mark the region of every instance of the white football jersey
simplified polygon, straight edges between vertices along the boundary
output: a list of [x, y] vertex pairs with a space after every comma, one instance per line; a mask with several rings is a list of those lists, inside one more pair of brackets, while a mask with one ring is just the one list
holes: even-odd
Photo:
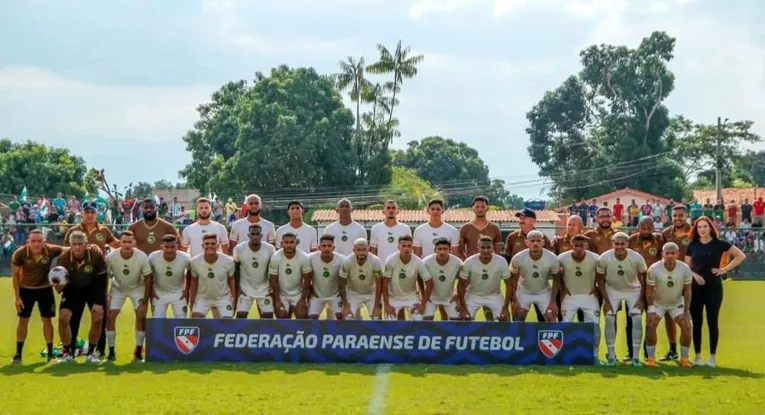
[[326, 298], [335, 296], [339, 294], [339, 273], [345, 257], [337, 253], [333, 253], [331, 261], [327, 264], [321, 257], [321, 252], [316, 251], [308, 255], [311, 265], [313, 274], [312, 279], [313, 294], [319, 298]]
[[196, 222], [184, 228], [182, 232], [182, 242], [183, 246], [188, 247], [188, 253], [193, 258], [202, 253], [203, 253], [202, 238], [205, 233], [212, 233], [216, 234], [219, 245], [227, 245], [229, 240], [228, 233], [225, 227], [221, 224], [212, 220], [208, 225], [202, 225]]
[[376, 287], [376, 283], [375, 279], [382, 275], [382, 265], [380, 259], [369, 252], [363, 264], [359, 265], [358, 260], [355, 255], [351, 255], [345, 258], [339, 274], [340, 278], [347, 279], [347, 290], [361, 295], [375, 294]]
[[111, 251], [106, 257], [107, 270], [111, 278], [113, 287], [124, 293], [127, 293], [143, 285], [145, 281], [144, 277], [150, 275], [152, 271], [147, 254], [133, 247], [132, 255], [127, 259], [123, 258], [119, 249]]
[[371, 247], [377, 248], [377, 257], [383, 260], [398, 252], [398, 241], [399, 237], [406, 235], [411, 237], [412, 233], [411, 228], [405, 224], [398, 222], [392, 227], [388, 227], [383, 221], [374, 225], [371, 230], [369, 243]]
[[177, 292], [184, 288], [184, 281], [189, 268], [191, 258], [187, 253], [177, 250], [175, 258], [171, 261], [167, 261], [164, 257], [162, 250], [153, 252], [148, 256], [153, 274], [153, 284], [158, 296], [161, 296]]
[[553, 252], [543, 248], [541, 257], [537, 260], [531, 259], [530, 250], [527, 248], [513, 256], [510, 263], [510, 269], [511, 273], [517, 273], [520, 277], [518, 284], [518, 289], [529, 294], [539, 294], [550, 290], [550, 286], [549, 279], [560, 272], [560, 263], [557, 256]]
[[461, 271], [460, 278], [467, 280], [469, 284], [467, 292], [473, 295], [480, 296], [488, 296], [501, 293], [501, 281], [510, 279], [510, 272], [507, 261], [501, 256], [494, 254], [489, 262], [485, 264], [480, 260], [480, 254], [475, 254], [467, 259], [464, 263]]
[[436, 228], [432, 227], [429, 223], [425, 223], [417, 227], [414, 232], [413, 239], [413, 246], [422, 248], [422, 256], [425, 257], [435, 252], [435, 240], [441, 238], [445, 238], [450, 241], [452, 247], [459, 247], [459, 231], [453, 226], [444, 222], [442, 225]]
[[246, 217], [236, 221], [231, 225], [231, 229], [229, 239], [237, 242], [237, 244], [248, 241], [249, 239], [249, 229], [250, 225], [257, 224], [261, 226], [261, 241], [266, 242], [273, 245], [275, 240], [275, 225], [271, 222], [262, 218], [257, 222], [250, 222], [248, 218]]
[[291, 259], [286, 257], [283, 250], [279, 249], [272, 256], [269, 263], [269, 275], [277, 275], [279, 284], [280, 295], [295, 296], [303, 294], [303, 274], [310, 273], [312, 269], [310, 261], [307, 254], [297, 248], [294, 255]]
[[198, 280], [197, 297], [209, 300], [219, 300], [230, 295], [228, 279], [234, 276], [235, 272], [235, 264], [232, 258], [222, 253], [218, 253], [215, 263], [209, 263], [204, 259], [204, 254], [200, 254], [192, 258], [190, 265], [191, 277]]
[[595, 287], [596, 272], [599, 256], [591, 251], [585, 251], [585, 257], [580, 261], [573, 259], [573, 251], [567, 251], [558, 256], [562, 271], [562, 276], [565, 287], [571, 295], [586, 295], [591, 293]]
[[344, 256], [352, 255], [353, 251], [353, 245], [355, 240], [360, 238], [367, 239], [367, 234], [365, 228], [361, 225], [354, 221], [347, 225], [341, 225], [339, 221], [336, 221], [324, 228], [322, 235], [330, 235], [334, 236], [335, 252], [337, 252]]
[[298, 241], [297, 248], [307, 254], [318, 247], [318, 234], [316, 229], [309, 225], [303, 223], [299, 229], [295, 229], [289, 223], [278, 228], [276, 235], [275, 247], [280, 250], [281, 246], [281, 242], [282, 236], [286, 233], [292, 233], [297, 235]]
[[442, 265], [438, 263], [437, 256], [435, 253], [425, 257], [423, 261], [431, 276], [434, 282], [434, 286], [430, 299], [442, 301], [450, 301], [454, 295], [455, 282], [459, 276], [463, 263], [458, 257], [450, 254], [446, 264]]
[[399, 253], [395, 253], [389, 257], [386, 261], [383, 273], [383, 277], [389, 279], [389, 297], [398, 300], [409, 300], [417, 297], [417, 287], [416, 285], [418, 277], [425, 281], [431, 280], [431, 276], [421, 259], [413, 254], [407, 264], [404, 264]]
[[617, 291], [627, 292], [640, 290], [641, 286], [639, 274], [647, 272], [647, 265], [643, 257], [637, 252], [631, 249], [627, 248], [627, 256], [622, 260], [617, 259], [615, 253], [614, 249], [609, 250], [601, 255], [598, 263], [597, 272], [605, 275], [606, 281], [606, 286]]
[[262, 241], [258, 252], [253, 252], [248, 240], [237, 245], [233, 251], [233, 258], [235, 262], [239, 264], [240, 274], [240, 288], [245, 295], [256, 298], [262, 298], [268, 295], [271, 291], [269, 283], [269, 275], [268, 270], [270, 259], [276, 250], [274, 246]]

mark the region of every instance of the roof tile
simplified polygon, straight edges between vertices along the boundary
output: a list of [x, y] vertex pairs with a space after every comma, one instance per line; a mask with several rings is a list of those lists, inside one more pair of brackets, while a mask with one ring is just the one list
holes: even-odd
[[[448, 223], [465, 223], [471, 221], [474, 216], [471, 210], [467, 209], [461, 209], [459, 210], [448, 210], [444, 212], [443, 217], [444, 221]], [[398, 221], [413, 223], [422, 223], [427, 222], [428, 216], [426, 210], [399, 210]], [[355, 221], [364, 222], [370, 222], [381, 221], [384, 217], [381, 210], [370, 210], [354, 210], [352, 216]], [[518, 222], [518, 218], [514, 216], [517, 211], [513, 210], [497, 210], [487, 212], [488, 220], [495, 222]], [[337, 213], [333, 210], [318, 210], [312, 213], [311, 220], [314, 222], [332, 222], [337, 220]], [[556, 222], [560, 219], [558, 213], [553, 210], [544, 210], [540, 211], [536, 211], [538, 221], [543, 222]]]

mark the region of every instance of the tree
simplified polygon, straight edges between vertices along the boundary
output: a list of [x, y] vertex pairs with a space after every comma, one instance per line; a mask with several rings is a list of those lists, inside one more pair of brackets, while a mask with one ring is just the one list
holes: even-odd
[[[162, 179], [154, 182], [153, 187], [154, 189], [163, 190], [172, 190], [174, 187], [173, 183], [167, 180]], [[151, 187], [152, 185], [145, 183]]]
[[409, 47], [403, 47], [400, 39], [393, 54], [388, 48], [378, 43], [377, 48], [380, 55], [378, 62], [367, 67], [367, 71], [371, 73], [382, 74], [393, 74], [393, 80], [385, 84], [386, 88], [392, 92], [391, 106], [391, 110], [388, 116], [389, 123], [393, 118], [393, 109], [396, 104], [396, 95], [400, 92], [400, 88], [403, 83], [404, 79], [412, 78], [417, 75], [418, 70], [416, 66], [424, 60], [424, 55], [411, 55], [411, 51]]
[[444, 200], [444, 194], [433, 187], [430, 183], [418, 176], [415, 170], [394, 166], [392, 169], [392, 176], [391, 183], [382, 190], [379, 195], [380, 200], [385, 200], [392, 199], [397, 201], [401, 209], [422, 209], [426, 207], [428, 201], [435, 198]]
[[83, 159], [70, 153], [68, 149], [47, 146], [43, 144], [30, 141], [22, 143], [15, 143], [8, 139], [0, 139], [0, 189], [17, 195], [26, 186], [30, 195], [43, 195], [50, 196], [60, 192], [66, 195], [74, 195], [80, 198], [85, 194], [85, 179], [87, 168]]
[[339, 61], [341, 72], [335, 75], [337, 80], [337, 86], [339, 90], [344, 91], [350, 87], [349, 96], [356, 104], [356, 130], [361, 131], [361, 111], [360, 107], [362, 100], [362, 91], [369, 86], [370, 82], [365, 79], [365, 62], [363, 56], [356, 61], [353, 57], [349, 56], [346, 61]]
[[138, 197], [136, 198], [143, 197], [147, 197], [153, 194], [154, 189], [167, 189], [167, 187], [161, 187], [156, 184], [160, 182], [155, 182], [154, 186], [148, 182], [140, 181], [133, 185], [131, 192], [131, 196]]
[[532, 159], [540, 168], [539, 174], [552, 182], [551, 196], [560, 200], [580, 199], [626, 187], [635, 188], [679, 199], [685, 193], [681, 168], [671, 160], [668, 143], [664, 133], [669, 124], [668, 109], [662, 104], [674, 87], [674, 76], [667, 66], [673, 55], [675, 39], [662, 32], [654, 32], [635, 49], [605, 44], [591, 46], [580, 53], [582, 68], [578, 75], [571, 76], [555, 90], [546, 92], [542, 98], [527, 114], [529, 125], [527, 129], [532, 144], [527, 148]]

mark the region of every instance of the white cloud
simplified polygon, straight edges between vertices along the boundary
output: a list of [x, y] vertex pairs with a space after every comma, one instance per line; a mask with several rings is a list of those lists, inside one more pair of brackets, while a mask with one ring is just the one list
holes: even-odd
[[417, 19], [421, 18], [424, 15], [430, 13], [445, 13], [453, 11], [471, 2], [473, 0], [417, 0], [411, 7], [409, 13], [410, 17]]

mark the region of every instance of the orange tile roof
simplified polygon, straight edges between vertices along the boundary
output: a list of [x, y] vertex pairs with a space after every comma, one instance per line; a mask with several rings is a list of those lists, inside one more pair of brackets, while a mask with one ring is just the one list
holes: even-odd
[[[739, 203], [748, 198], [751, 203], [756, 199], [755, 194], [755, 188], [722, 188], [723, 200], [725, 203], [729, 203], [732, 199]], [[694, 199], [703, 203], [708, 199], [714, 203], [716, 200], [716, 191], [713, 189], [703, 189], [699, 190], [694, 190], [693, 195]], [[765, 189], [761, 188], [756, 188], [756, 197], [765, 197]]]
[[[464, 209], [458, 210], [448, 210], [444, 212], [443, 217], [444, 221], [448, 223], [465, 223], [473, 220], [473, 214], [471, 210]], [[398, 220], [404, 222], [424, 223], [429, 219], [426, 210], [399, 210]], [[354, 210], [352, 216], [355, 221], [364, 222], [375, 222], [383, 220], [383, 215], [381, 210]], [[489, 221], [504, 223], [511, 222], [518, 222], [518, 218], [515, 217], [516, 210], [501, 210], [497, 211], [489, 211], [487, 214]], [[337, 213], [333, 210], [318, 210], [312, 213], [311, 220], [314, 222], [332, 222], [337, 220]], [[554, 210], [543, 210], [541, 211], [536, 211], [538, 221], [543, 222], [558, 222], [559, 216]]]

